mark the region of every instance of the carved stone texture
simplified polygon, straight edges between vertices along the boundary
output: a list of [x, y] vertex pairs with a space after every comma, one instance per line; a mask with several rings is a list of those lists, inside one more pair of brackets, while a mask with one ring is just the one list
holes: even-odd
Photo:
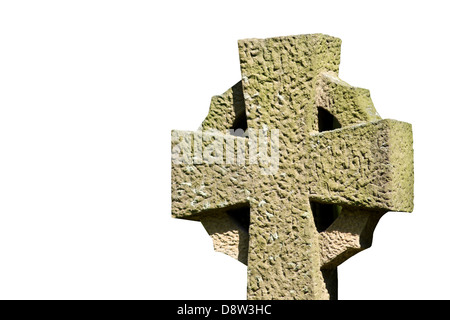
[[[263, 39], [248, 39], [238, 41], [242, 79], [222, 95], [213, 97], [208, 115], [197, 132], [172, 131], [172, 154], [177, 154], [183, 161], [172, 161], [172, 215], [177, 218], [201, 221], [213, 241], [214, 249], [227, 254], [248, 265], [247, 299], [337, 299], [337, 266], [353, 255], [371, 245], [373, 232], [378, 221], [386, 211], [413, 211], [413, 160], [412, 129], [410, 124], [394, 120], [382, 120], [375, 109], [368, 90], [351, 86], [338, 78], [341, 40], [327, 35], [313, 34]], [[269, 141], [272, 145], [277, 141], [279, 146], [276, 170], [263, 171], [267, 163], [252, 160], [252, 148], [256, 148], [251, 136], [252, 130], [261, 130], [265, 133], [279, 131], [278, 139]], [[226, 157], [228, 150], [234, 150], [234, 158]]]

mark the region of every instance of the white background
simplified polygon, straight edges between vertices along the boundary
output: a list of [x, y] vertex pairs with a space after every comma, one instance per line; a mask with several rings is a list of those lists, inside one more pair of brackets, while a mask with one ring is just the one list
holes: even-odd
[[449, 76], [449, 22], [446, 1], [232, 1], [4, 1], [0, 2], [0, 299], [246, 299], [246, 268], [238, 262], [213, 250], [211, 241], [200, 224], [170, 218], [170, 129], [196, 130], [207, 113], [211, 96], [222, 93], [240, 79], [237, 39], [312, 33], [325, 33], [342, 38], [340, 78], [353, 85], [370, 89], [375, 106], [382, 117], [413, 123], [415, 156], [415, 209], [413, 213], [388, 213], [381, 220], [375, 232], [373, 246], [344, 263], [339, 269], [339, 299], [449, 299], [449, 229], [450, 215], [448, 201]]

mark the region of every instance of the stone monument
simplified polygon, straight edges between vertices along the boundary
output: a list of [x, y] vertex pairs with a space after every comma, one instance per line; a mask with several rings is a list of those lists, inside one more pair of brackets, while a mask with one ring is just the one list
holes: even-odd
[[223, 94], [212, 98], [208, 115], [197, 132], [172, 131], [172, 215], [176, 218], [200, 221], [212, 239], [215, 250], [229, 255], [248, 266], [247, 299], [337, 299], [337, 266], [353, 255], [371, 246], [373, 232], [378, 221], [388, 211], [412, 212], [413, 208], [413, 165], [412, 126], [407, 123], [381, 118], [375, 109], [368, 90], [351, 86], [338, 78], [341, 40], [327, 35], [313, 34], [262, 39], [247, 39], [238, 41], [242, 79]]

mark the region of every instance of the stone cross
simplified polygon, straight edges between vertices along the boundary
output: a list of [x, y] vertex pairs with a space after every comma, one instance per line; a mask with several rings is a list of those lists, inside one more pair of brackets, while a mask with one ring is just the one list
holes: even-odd
[[215, 250], [228, 254], [248, 266], [247, 299], [337, 299], [337, 266], [350, 257], [371, 245], [374, 228], [382, 215], [388, 211], [413, 211], [413, 162], [412, 129], [410, 124], [393, 120], [383, 120], [375, 110], [368, 90], [351, 86], [338, 78], [341, 40], [327, 35], [314, 34], [263, 39], [248, 39], [238, 41], [242, 80], [223, 94], [212, 98], [210, 109], [199, 130], [192, 132], [172, 131], [172, 215], [177, 218], [200, 221], [212, 238]]

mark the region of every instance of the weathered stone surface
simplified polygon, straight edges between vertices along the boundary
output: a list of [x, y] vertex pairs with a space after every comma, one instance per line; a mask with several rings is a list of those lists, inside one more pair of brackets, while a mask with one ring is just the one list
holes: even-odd
[[[413, 207], [413, 199], [411, 195], [413, 183], [412, 158], [412, 134], [411, 125], [393, 120], [379, 120], [377, 121], [311, 135], [309, 149], [310, 157], [312, 161], [311, 166], [316, 168], [311, 173], [315, 181], [311, 184], [309, 192], [311, 198], [324, 202], [331, 202], [376, 209], [399, 211], [411, 211]], [[401, 183], [404, 187], [399, 187]]]
[[[172, 131], [172, 152], [177, 155], [172, 162], [172, 213], [174, 217], [201, 221], [212, 238], [216, 250], [227, 254], [248, 265], [248, 299], [328, 299], [337, 297], [337, 266], [348, 258], [371, 245], [373, 231], [380, 217], [388, 211], [413, 211], [413, 157], [411, 125], [393, 120], [382, 120], [374, 108], [368, 90], [351, 86], [338, 78], [341, 40], [320, 34], [265, 39], [246, 39], [238, 42], [242, 79], [222, 95], [213, 97], [208, 115], [201, 125], [200, 130], [216, 129], [215, 133]], [[262, 148], [251, 139], [253, 130], [269, 133], [279, 129], [279, 134], [269, 144], [280, 143], [276, 169], [262, 170], [268, 163], [253, 160], [252, 148]], [[233, 148], [235, 152], [234, 162], [226, 154]], [[244, 129], [230, 134], [228, 129]], [[184, 148], [187, 154], [182, 156], [178, 150]], [[246, 129], [247, 137], [242, 134]]]

